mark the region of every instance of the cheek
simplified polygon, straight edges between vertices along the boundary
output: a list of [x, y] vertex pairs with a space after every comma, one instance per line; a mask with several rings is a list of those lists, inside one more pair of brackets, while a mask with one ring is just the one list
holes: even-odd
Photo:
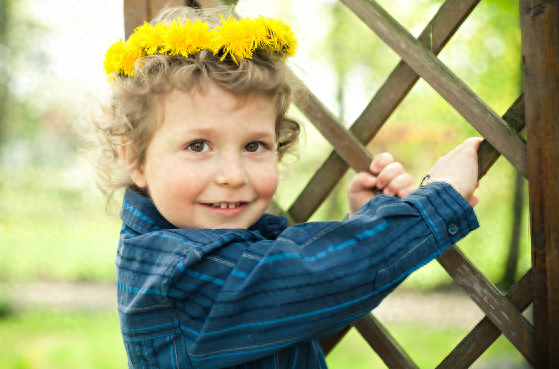
[[260, 171], [259, 175], [255, 182], [257, 188], [260, 193], [262, 197], [273, 197], [277, 189], [278, 182], [278, 178], [277, 167], [275, 166], [265, 171]]

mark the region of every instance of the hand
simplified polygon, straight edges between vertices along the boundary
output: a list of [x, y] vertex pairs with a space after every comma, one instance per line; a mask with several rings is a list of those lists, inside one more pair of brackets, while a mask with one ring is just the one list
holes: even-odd
[[448, 153], [437, 161], [429, 173], [430, 177], [428, 182], [446, 182], [452, 185], [454, 189], [458, 192], [474, 207], [480, 200], [473, 194], [478, 185], [478, 153], [479, 146], [483, 139], [478, 137], [471, 137]]
[[[372, 189], [377, 188], [383, 190], [383, 194], [402, 198], [415, 190], [412, 177], [407, 173], [405, 173], [403, 166], [399, 162], [395, 162], [391, 154], [387, 153], [383, 153], [376, 156], [371, 163], [370, 168], [371, 173], [361, 172], [354, 177], [349, 184], [347, 192], [350, 209], [350, 218], [358, 210], [374, 197], [376, 196]], [[372, 175], [377, 173], [377, 176]]]

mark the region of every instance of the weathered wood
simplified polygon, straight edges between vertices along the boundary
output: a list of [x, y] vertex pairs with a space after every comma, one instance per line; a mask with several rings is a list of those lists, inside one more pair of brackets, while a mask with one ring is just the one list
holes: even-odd
[[389, 46], [428, 83], [487, 140], [524, 175], [527, 176], [527, 153], [525, 141], [516, 133], [507, 127], [501, 118], [431, 52], [397, 22], [381, 7], [374, 0], [340, 0], [351, 9]]
[[327, 337], [320, 340], [321, 350], [322, 348], [323, 354], [327, 356], [351, 329], [351, 325], [349, 325], [332, 334]]
[[398, 343], [391, 335], [388, 331], [371, 313], [353, 323], [354, 326], [373, 349], [389, 368], [414, 369], [419, 368], [404, 350], [400, 347]]
[[[456, 347], [437, 367], [437, 369], [453, 369], [468, 368], [499, 338], [501, 332], [486, 315], [475, 327]], [[531, 269], [509, 290], [505, 297], [520, 311], [524, 311], [530, 305], [533, 300], [533, 274]]]
[[524, 317], [499, 291], [461, 252], [455, 245], [443, 254], [437, 259], [450, 276], [461, 286], [470, 297], [482, 310], [487, 316], [503, 333], [507, 338], [528, 361], [533, 365], [534, 361], [533, 345], [534, 341], [533, 327]]
[[535, 293], [534, 306], [535, 344], [536, 368], [559, 368], [559, 133], [559, 2], [555, 0], [520, 0], [520, 12], [524, 79], [526, 106], [526, 132], [528, 143], [530, 216], [532, 248], [532, 263], [534, 271], [534, 287]]
[[234, 5], [239, 0], [195, 0], [196, 4], [201, 7], [208, 8], [222, 7], [225, 6]]
[[[367, 143], [373, 138], [417, 81], [419, 77], [405, 62], [401, 61], [396, 67], [365, 109], [360, 116], [351, 127], [350, 131], [363, 143]], [[321, 167], [314, 175], [288, 211], [297, 222], [304, 222], [312, 215], [332, 190], [349, 167], [334, 150]], [[478, 0], [447, 0], [440, 8], [436, 14], [423, 31], [417, 40], [429, 47], [436, 56], [443, 48], [464, 20], [480, 1]]]
[[124, 0], [124, 15], [125, 37], [128, 38], [132, 34], [136, 27], [140, 26], [145, 21], [149, 20], [150, 16], [149, 11], [149, 4], [148, 0]]
[[188, 0], [149, 0], [150, 5], [149, 6], [149, 18], [150, 20], [154, 18], [163, 7], [168, 6], [184, 6], [189, 5], [189, 4]]
[[[509, 127], [516, 132], [521, 132], [525, 126], [525, 113], [524, 94], [521, 95], [513, 104], [502, 117]], [[483, 140], [478, 151], [478, 167], [479, 165], [478, 176], [480, 179], [484, 176], [501, 155], [499, 151], [492, 146], [487, 140]]]
[[326, 140], [330, 142], [342, 159], [356, 171], [369, 171], [369, 167], [373, 157], [364, 146], [320, 101], [316, 96], [309, 91], [307, 103], [302, 107], [302, 111], [309, 119]]

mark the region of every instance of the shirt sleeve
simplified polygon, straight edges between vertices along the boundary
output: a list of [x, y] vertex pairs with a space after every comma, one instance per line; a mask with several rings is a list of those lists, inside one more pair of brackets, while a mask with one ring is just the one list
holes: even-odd
[[[139, 334], [160, 335], [164, 332], [184, 335], [189, 358], [196, 367], [225, 367], [254, 360], [296, 343], [322, 338], [372, 310], [409, 274], [438, 256], [479, 225], [470, 205], [449, 184], [433, 183], [419, 189], [403, 199], [379, 195], [367, 204], [350, 219], [340, 222], [303, 223], [286, 229], [276, 240], [267, 240], [255, 233], [243, 230], [164, 231], [134, 238], [127, 241], [135, 250], [136, 256], [124, 255], [130, 268], [136, 270], [118, 287], [129, 290], [129, 296], [119, 300], [120, 308], [150, 314], [127, 326], [130, 332], [123, 332], [124, 339], [141, 338]], [[168, 322], [163, 323], [160, 319], [152, 331], [141, 329], [151, 318], [149, 308], [160, 305], [158, 312], [168, 314]], [[141, 283], [136, 272], [147, 274]]]

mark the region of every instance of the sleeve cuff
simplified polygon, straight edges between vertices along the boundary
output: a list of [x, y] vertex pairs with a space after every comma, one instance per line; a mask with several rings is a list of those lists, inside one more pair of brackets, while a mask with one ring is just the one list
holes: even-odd
[[479, 227], [479, 223], [471, 205], [448, 183], [440, 182], [434, 182], [423, 186], [404, 198], [402, 200], [412, 205], [417, 209], [431, 229], [436, 239], [441, 251], [445, 251], [471, 232]]

